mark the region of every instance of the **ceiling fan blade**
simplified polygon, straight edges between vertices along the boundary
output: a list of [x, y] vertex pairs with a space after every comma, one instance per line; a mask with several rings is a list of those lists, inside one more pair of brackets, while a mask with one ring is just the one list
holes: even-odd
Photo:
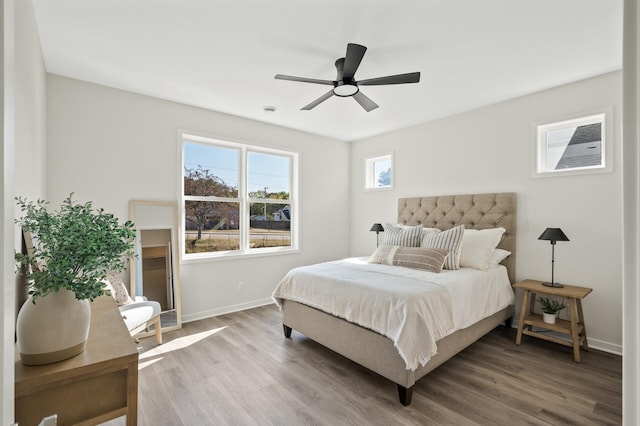
[[353, 98], [368, 112], [369, 112], [379, 107], [378, 105], [365, 95], [361, 92], [360, 91], [353, 95]]
[[383, 85], [394, 84], [417, 83], [420, 81], [420, 72], [411, 72], [413, 73], [408, 73], [389, 76], [375, 78], [358, 81], [358, 85]]
[[343, 73], [343, 80], [352, 80], [358, 68], [367, 49], [366, 47], [358, 44], [348, 43], [347, 48], [344, 64]]
[[292, 76], [279, 74], [276, 74], [274, 78], [276, 79], [294, 81], [308, 83], [320, 84], [329, 85], [335, 85], [335, 82], [331, 80], [312, 79], [310, 78]]
[[333, 90], [330, 90], [330, 91], [326, 93], [322, 96], [312, 102], [301, 109], [302, 110], [310, 110], [328, 99], [332, 96], [334, 95]]

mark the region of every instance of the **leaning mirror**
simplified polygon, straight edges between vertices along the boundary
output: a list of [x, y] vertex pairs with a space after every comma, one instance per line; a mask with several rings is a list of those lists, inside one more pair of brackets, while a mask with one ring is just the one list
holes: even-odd
[[137, 256], [130, 261], [130, 292], [132, 296], [142, 296], [150, 300], [157, 301], [161, 306], [161, 327], [163, 332], [181, 328], [181, 299], [179, 266], [177, 252], [177, 206], [175, 202], [170, 202], [139, 200], [131, 200], [129, 205], [131, 221], [136, 225], [136, 236], [135, 247]]

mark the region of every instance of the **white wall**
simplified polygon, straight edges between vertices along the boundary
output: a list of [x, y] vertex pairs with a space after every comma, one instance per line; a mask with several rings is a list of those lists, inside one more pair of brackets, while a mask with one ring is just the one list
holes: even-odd
[[[267, 124], [49, 74], [47, 83], [48, 119], [47, 195], [49, 200], [57, 203], [73, 191], [79, 200], [93, 200], [94, 206], [104, 208], [123, 219], [127, 218], [129, 199], [177, 200], [179, 187], [177, 131], [181, 129], [292, 151], [300, 152], [300, 193], [301, 253], [294, 254], [181, 264], [183, 314], [185, 321], [267, 302], [276, 285], [289, 269], [299, 265], [343, 257], [349, 254], [349, 226], [347, 214], [349, 203], [349, 147], [347, 143]], [[238, 282], [244, 282], [244, 291], [238, 291]]]
[[14, 223], [14, 217], [18, 212], [14, 200], [14, 194], [34, 198], [45, 197], [46, 114], [45, 89], [46, 80], [39, 39], [31, 0], [9, 1], [5, 0], [3, 4], [4, 66], [4, 132], [2, 180], [3, 184], [2, 209], [3, 234], [2, 267], [3, 304], [2, 313], [2, 387], [0, 413], [0, 424], [9, 424], [13, 421], [14, 353], [14, 330], [16, 281], [13, 253], [20, 248], [19, 230]]
[[[511, 191], [518, 193], [517, 250], [517, 278], [550, 279], [551, 244], [536, 239], [546, 227], [560, 227], [572, 241], [556, 245], [556, 277], [558, 282], [592, 287], [595, 291], [584, 300], [585, 320], [590, 342], [593, 346], [620, 353], [622, 341], [621, 294], [621, 226], [622, 209], [621, 186], [621, 72], [615, 72], [601, 76], [405, 129], [353, 143], [351, 148], [352, 224], [351, 246], [353, 255], [368, 255], [375, 249], [375, 235], [368, 231], [373, 222], [395, 221], [397, 214], [397, 198], [409, 196], [456, 194]], [[545, 178], [531, 178], [532, 122], [606, 106], [614, 106], [614, 169], [613, 173]], [[363, 192], [364, 157], [393, 151], [395, 164], [395, 189], [389, 191]]]

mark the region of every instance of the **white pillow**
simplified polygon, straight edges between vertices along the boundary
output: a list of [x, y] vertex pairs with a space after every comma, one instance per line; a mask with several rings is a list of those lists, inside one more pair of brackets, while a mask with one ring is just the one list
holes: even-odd
[[489, 266], [490, 268], [494, 268], [496, 267], [505, 259], [511, 254], [511, 252], [506, 250], [496, 248], [489, 262]]
[[500, 242], [505, 230], [503, 227], [479, 230], [471, 229], [465, 229], [462, 244], [462, 248], [460, 258], [460, 266], [482, 270], [489, 269], [491, 259], [497, 246]]

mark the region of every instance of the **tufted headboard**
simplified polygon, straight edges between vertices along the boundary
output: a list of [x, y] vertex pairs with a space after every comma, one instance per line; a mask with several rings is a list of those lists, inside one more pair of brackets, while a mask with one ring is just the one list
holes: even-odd
[[516, 193], [492, 193], [488, 194], [477, 194], [400, 198], [398, 202], [398, 223], [409, 225], [419, 225], [446, 230], [463, 223], [467, 229], [481, 229], [502, 227], [506, 230], [498, 247], [511, 252], [510, 256], [501, 263], [506, 266], [510, 281], [515, 283], [516, 247]]

